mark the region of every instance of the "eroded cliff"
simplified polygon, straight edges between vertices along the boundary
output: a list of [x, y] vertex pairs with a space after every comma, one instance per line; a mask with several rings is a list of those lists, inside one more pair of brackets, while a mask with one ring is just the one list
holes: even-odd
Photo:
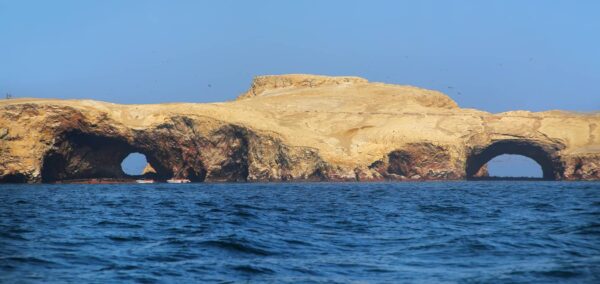
[[232, 102], [205, 104], [122, 105], [86, 100], [15, 99], [0, 102], [0, 182], [52, 182], [77, 179], [100, 178], [126, 178], [119, 164], [131, 152], [145, 153], [156, 179], [187, 178], [193, 181], [254, 181], [341, 180], [345, 181], [463, 179], [487, 175], [486, 162], [501, 154], [519, 154], [532, 158], [541, 165], [545, 178], [555, 180], [600, 180], [600, 114], [581, 114], [558, 111], [536, 113], [521, 111], [493, 114], [476, 110], [459, 108], [455, 102], [442, 93], [413, 87], [374, 83], [355, 77], [333, 77], [306, 75], [257, 76], [248, 92]]

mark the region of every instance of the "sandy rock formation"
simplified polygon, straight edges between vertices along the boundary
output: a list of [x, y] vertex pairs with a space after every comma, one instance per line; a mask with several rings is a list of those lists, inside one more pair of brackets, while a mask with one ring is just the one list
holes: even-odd
[[375, 83], [356, 77], [332, 77], [308, 75], [257, 76], [248, 92], [231, 102], [206, 104], [121, 105], [88, 100], [15, 99], [0, 102], [0, 182], [52, 182], [77, 179], [100, 178], [128, 178], [119, 165], [132, 152], [144, 153], [157, 179], [187, 178], [193, 181], [280, 181], [307, 180], [373, 181], [382, 180], [436, 180], [474, 178], [487, 175], [486, 162], [500, 154], [519, 154], [532, 158], [542, 166], [544, 178], [554, 180], [600, 180], [600, 113], [582, 114], [559, 111], [539, 112], [518, 111], [494, 114], [472, 109], [462, 109], [447, 96], [439, 92], [412, 87]]

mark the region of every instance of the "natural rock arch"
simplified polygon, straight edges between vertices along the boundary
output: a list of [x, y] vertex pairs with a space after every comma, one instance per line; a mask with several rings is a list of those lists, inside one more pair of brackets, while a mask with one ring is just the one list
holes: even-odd
[[163, 178], [167, 178], [172, 175], [165, 166], [148, 151], [135, 147], [119, 137], [104, 136], [92, 133], [87, 133], [79, 131], [71, 131], [61, 136], [53, 146], [43, 157], [41, 171], [41, 182], [52, 182], [64, 180], [99, 178], [109, 178], [116, 179], [129, 177], [123, 171], [121, 165], [123, 159], [133, 152], [138, 152], [144, 154], [149, 162], [157, 172], [157, 177]]
[[498, 156], [505, 154], [521, 155], [530, 158], [536, 162], [541, 166], [544, 180], [557, 180], [562, 178], [563, 172], [561, 162], [556, 153], [560, 147], [554, 147], [533, 141], [525, 140], [500, 140], [492, 143], [485, 147], [477, 148], [473, 150], [467, 158], [466, 165], [466, 179], [472, 179], [477, 178], [480, 171], [489, 161]]
[[[532, 157], [546, 169], [545, 177], [549, 179], [582, 180], [600, 180], [600, 114], [557, 111], [538, 112], [514, 111], [496, 114], [461, 108], [450, 98], [438, 92], [414, 87], [369, 82], [363, 79], [350, 77], [330, 77], [295, 74], [257, 78], [248, 92], [235, 101], [210, 104], [123, 105], [87, 100], [16, 99], [0, 101], [0, 182], [35, 182], [54, 181], [92, 177], [121, 175], [119, 160], [128, 152], [139, 152], [145, 154], [153, 168], [164, 178], [187, 178], [197, 182], [312, 180], [454, 180], [477, 176], [477, 169], [484, 176], [486, 162], [495, 155], [511, 153]], [[106, 145], [117, 145], [118, 151], [108, 150]], [[111, 166], [98, 165], [101, 160], [107, 160]]]

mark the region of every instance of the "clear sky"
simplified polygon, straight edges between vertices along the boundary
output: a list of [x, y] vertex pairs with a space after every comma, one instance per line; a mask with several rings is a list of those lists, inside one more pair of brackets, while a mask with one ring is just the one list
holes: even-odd
[[348, 1], [147, 1], [61, 1], [0, 0], [0, 94], [10, 93], [17, 97], [87, 98], [121, 103], [206, 102], [230, 100], [247, 89], [253, 76], [265, 74], [300, 73], [359, 76], [374, 81], [412, 85], [441, 91], [451, 96], [462, 107], [471, 107], [493, 112], [521, 109], [536, 111], [554, 109], [581, 111], [600, 111], [600, 1]]

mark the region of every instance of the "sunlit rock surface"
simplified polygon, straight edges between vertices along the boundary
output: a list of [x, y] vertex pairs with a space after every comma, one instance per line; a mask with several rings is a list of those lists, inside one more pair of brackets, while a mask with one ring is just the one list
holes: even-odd
[[486, 162], [500, 154], [520, 154], [531, 158], [541, 165], [546, 180], [600, 180], [600, 113], [584, 114], [560, 111], [536, 112], [518, 111], [494, 114], [472, 109], [462, 109], [449, 97], [439, 92], [412, 87], [369, 82], [358, 77], [333, 77], [306, 75], [257, 76], [247, 92], [234, 101], [208, 104], [175, 103], [150, 105], [123, 105], [87, 100], [17, 99], [0, 101], [0, 182], [52, 182], [96, 178], [128, 178], [120, 166], [123, 159], [133, 151], [145, 154], [152, 170], [145, 171], [157, 179], [185, 178], [195, 181], [319, 181], [438, 180], [475, 178], [487, 175]]

